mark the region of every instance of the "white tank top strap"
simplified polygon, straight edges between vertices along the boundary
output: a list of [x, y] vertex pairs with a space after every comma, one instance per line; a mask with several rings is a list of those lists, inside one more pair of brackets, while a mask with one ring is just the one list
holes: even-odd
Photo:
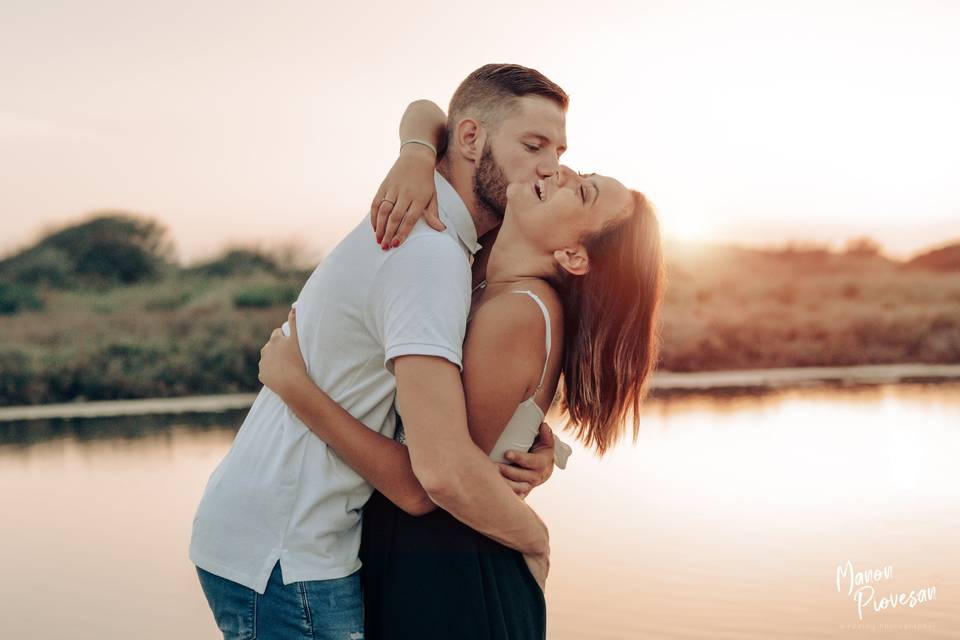
[[537, 389], [538, 390], [542, 387], [547, 369], [552, 343], [551, 336], [551, 325], [549, 313], [546, 306], [540, 298], [530, 290], [518, 290], [512, 292], [519, 294], [527, 294], [535, 301], [540, 308], [544, 318], [546, 331], [545, 336], [546, 356], [542, 373]]

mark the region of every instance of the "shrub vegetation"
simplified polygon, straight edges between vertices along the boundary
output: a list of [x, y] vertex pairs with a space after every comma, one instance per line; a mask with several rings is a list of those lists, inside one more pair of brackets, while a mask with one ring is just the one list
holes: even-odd
[[[183, 268], [174, 262], [166, 230], [155, 221], [120, 213], [108, 213], [51, 233], [32, 246], [0, 261], [0, 405], [256, 391], [259, 351], [273, 329], [280, 325], [310, 272], [291, 268], [291, 258], [252, 248], [234, 248], [198, 265]], [[872, 240], [853, 239], [841, 253], [811, 245], [792, 245], [776, 250], [668, 245], [668, 284], [663, 315], [661, 369], [679, 371], [914, 362], [960, 363], [960, 245], [942, 247], [903, 263], [885, 258]]]

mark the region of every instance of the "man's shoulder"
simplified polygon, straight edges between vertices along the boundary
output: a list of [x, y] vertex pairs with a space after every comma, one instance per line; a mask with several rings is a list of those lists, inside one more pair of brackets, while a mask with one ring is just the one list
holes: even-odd
[[456, 246], [460, 244], [459, 239], [450, 220], [441, 211], [440, 215], [441, 221], [448, 227], [443, 231], [438, 231], [429, 226], [425, 218], [421, 217], [410, 231], [407, 241], [417, 238], [421, 238], [425, 237], [434, 238], [444, 242], [450, 242]]
[[405, 260], [416, 259], [422, 257], [431, 261], [447, 261], [457, 265], [462, 264], [469, 267], [469, 254], [449, 224], [447, 230], [443, 231], [434, 230], [422, 218], [416, 224], [406, 239], [399, 247], [389, 250], [388, 259], [392, 256], [398, 257], [403, 256]]
[[471, 279], [471, 270], [469, 253], [458, 238], [445, 231], [439, 232], [422, 223], [426, 229], [413, 232], [399, 247], [388, 250], [374, 278], [373, 298], [392, 298], [396, 295], [419, 297], [421, 303], [426, 304], [430, 301], [443, 301], [439, 303], [445, 305], [465, 300], [469, 306]]

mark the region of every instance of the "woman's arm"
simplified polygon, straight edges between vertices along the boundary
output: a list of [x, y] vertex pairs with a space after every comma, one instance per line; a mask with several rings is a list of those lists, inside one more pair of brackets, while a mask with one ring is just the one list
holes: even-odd
[[408, 452], [405, 446], [370, 429], [341, 407], [316, 385], [307, 373], [298, 342], [295, 309], [291, 309], [288, 317], [290, 336], [284, 336], [280, 329], [275, 330], [261, 352], [259, 376], [261, 383], [273, 390], [310, 430], [334, 450], [343, 461], [401, 509], [414, 516], [425, 514], [437, 508], [413, 473]]
[[[479, 308], [470, 323], [464, 345], [463, 382], [470, 434], [475, 443], [488, 455], [497, 443], [518, 405], [534, 393], [544, 362], [544, 324], [540, 309], [525, 295], [505, 294]], [[533, 488], [546, 482], [552, 476], [556, 451], [556, 441], [548, 424], [544, 422], [529, 452], [507, 450], [504, 455], [511, 464], [498, 463], [502, 476], [507, 479], [518, 495], [525, 497]], [[553, 333], [559, 337], [562, 327], [554, 324]], [[560, 319], [562, 311], [557, 304], [553, 314]], [[548, 391], [554, 386], [556, 371], [552, 383], [545, 381]], [[556, 338], [553, 345], [562, 345], [562, 340]]]
[[438, 105], [428, 100], [417, 100], [409, 104], [402, 117], [399, 128], [399, 135], [401, 143], [408, 140], [415, 139], [424, 140], [431, 143], [438, 151], [438, 156], [442, 157], [445, 150], [446, 140], [446, 114]]
[[463, 380], [469, 427], [472, 439], [485, 454], [490, 454], [519, 405], [534, 393], [545, 358], [543, 318], [540, 309], [525, 295], [503, 294], [496, 299], [485, 304], [476, 311], [469, 325], [464, 346]]
[[[419, 218], [425, 215], [428, 225], [441, 232], [445, 227], [439, 218], [433, 173], [438, 159], [432, 150], [422, 144], [410, 143], [402, 146], [398, 158], [375, 194], [370, 207], [371, 224], [376, 233], [376, 239], [383, 249], [399, 246], [407, 236]], [[399, 131], [401, 144], [408, 140], [423, 140], [432, 144], [442, 157], [446, 142], [446, 115], [434, 102], [419, 99], [408, 106], [401, 120]]]
[[415, 516], [423, 515], [437, 508], [413, 473], [408, 450], [406, 446], [370, 429], [343, 409], [308, 378], [294, 383], [282, 396], [286, 404], [301, 420], [305, 425], [332, 448], [343, 461], [392, 502], [409, 514]]

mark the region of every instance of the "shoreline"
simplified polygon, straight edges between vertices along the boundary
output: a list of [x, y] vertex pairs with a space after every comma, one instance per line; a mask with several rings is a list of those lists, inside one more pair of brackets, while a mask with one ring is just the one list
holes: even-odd
[[[932, 382], [960, 379], [960, 364], [942, 365], [910, 363], [887, 365], [861, 365], [845, 367], [807, 367], [682, 373], [665, 371], [655, 372], [650, 387], [651, 393], [661, 392], [672, 393], [759, 389], [777, 389], [838, 384], [890, 384], [906, 382]], [[0, 422], [60, 419], [190, 413], [212, 413], [249, 409], [258, 393], [232, 394], [146, 399], [98, 401], [26, 406], [0, 407]]]

